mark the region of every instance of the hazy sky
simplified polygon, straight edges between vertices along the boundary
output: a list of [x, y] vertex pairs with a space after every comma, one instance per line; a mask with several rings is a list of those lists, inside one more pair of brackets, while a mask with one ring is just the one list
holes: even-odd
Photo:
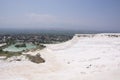
[[5, 29], [9, 28], [16, 29], [53, 29], [76, 30], [82, 30], [101, 31], [115, 31], [120, 32], [120, 0], [0, 0], [0, 29]]

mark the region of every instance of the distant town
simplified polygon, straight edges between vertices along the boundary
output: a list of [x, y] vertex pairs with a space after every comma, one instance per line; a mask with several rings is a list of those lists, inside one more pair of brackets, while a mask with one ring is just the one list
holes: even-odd
[[39, 43], [43, 43], [47, 44], [52, 43], [57, 43], [66, 41], [72, 38], [74, 36], [71, 34], [72, 35], [68, 34], [0, 34], [0, 43], [5, 43], [9, 44], [13, 43], [11, 44], [18, 42], [26, 42]]

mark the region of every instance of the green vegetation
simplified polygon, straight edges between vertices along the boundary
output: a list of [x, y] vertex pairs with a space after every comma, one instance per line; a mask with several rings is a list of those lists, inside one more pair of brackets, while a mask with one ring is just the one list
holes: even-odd
[[3, 51], [1, 47], [0, 50], [1, 53]]
[[0, 56], [6, 56], [6, 59], [13, 56], [19, 56], [23, 54], [20, 52], [13, 52], [3, 51], [1, 48], [0, 50]]
[[[11, 57], [16, 56], [24, 55], [25, 56], [32, 62], [39, 64], [40, 63], [44, 63], [46, 61], [40, 56], [39, 52], [37, 55], [33, 56], [28, 54], [26, 55], [22, 54], [23, 51], [19, 52], [13, 52], [7, 51], [3, 51], [4, 48], [2, 46], [0, 49], [0, 56], [4, 56], [6, 57], [2, 60], [5, 60]], [[35, 44], [37, 47], [33, 50], [42, 49], [46, 47], [46, 46], [43, 45], [39, 43], [40, 44]], [[16, 44], [15, 47], [23, 47], [27, 45], [24, 44]], [[21, 61], [21, 59], [16, 59], [17, 61]], [[6, 48], [8, 46], [7, 44]], [[28, 51], [29, 51], [29, 50], [28, 49]]]
[[[14, 56], [18, 56], [22, 54], [22, 52], [25, 52], [25, 50], [24, 50], [20, 52], [16, 52], [4, 51], [2, 50], [6, 47], [10, 45], [6, 45], [5, 47], [1, 47], [0, 50], [0, 56], [6, 56], [6, 58], [8, 58]], [[38, 49], [40, 49], [40, 50], [45, 48], [46, 46], [43, 45], [39, 43], [40, 44], [34, 44], [37, 46], [34, 50], [33, 48], [34, 51]], [[21, 47], [26, 47], [26, 44], [24, 43], [22, 44], [17, 44], [14, 46], [18, 48]], [[27, 51], [29, 51], [28, 49]]]
[[[8, 43], [7, 45], [0, 47], [0, 56], [5, 56], [6, 58], [6, 59], [11, 57], [14, 56], [18, 56], [22, 55], [22, 52], [29, 51], [31, 50], [24, 50], [20, 52], [16, 52], [4, 51], [2, 50], [12, 44], [15, 44], [15, 47], [19, 48], [22, 47], [26, 47], [26, 44], [24, 43], [17, 44], [10, 42], [12, 43]], [[39, 56], [38, 55], [34, 56], [27, 55], [27, 56], [30, 60], [31, 61], [36, 63], [40, 63], [44, 62], [44, 59], [43, 59]], [[38, 49], [40, 49], [40, 50], [45, 48], [46, 46], [45, 47], [42, 43], [41, 45], [39, 42], [33, 45], [37, 45], [35, 46], [37, 47], [32, 50], [34, 51]]]
[[15, 44], [15, 40], [11, 38], [6, 40], [7, 45]]
[[39, 49], [43, 49], [47, 46], [45, 46], [41, 44], [39, 45], [38, 46]]
[[32, 44], [36, 45], [36, 48], [33, 50], [39, 49], [41, 49], [39, 50], [46, 48], [44, 47], [47, 47], [42, 44], [38, 42]]
[[18, 48], [21, 47], [26, 47], [26, 44], [25, 43], [21, 44], [23, 43], [19, 44], [17, 44], [14, 46]]

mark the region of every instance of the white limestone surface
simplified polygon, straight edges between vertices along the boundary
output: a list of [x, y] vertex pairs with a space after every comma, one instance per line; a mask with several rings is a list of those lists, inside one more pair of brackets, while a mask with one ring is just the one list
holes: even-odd
[[[38, 53], [40, 53], [42, 58], [43, 57], [46, 61], [47, 62], [39, 64], [33, 63], [27, 60], [25, 61], [15, 61], [11, 62], [1, 61], [0, 64], [0, 80], [120, 80], [120, 37], [108, 37], [108, 34], [96, 34], [92, 37], [76, 37], [80, 34], [77, 34], [77, 35], [73, 37], [73, 39], [63, 43], [57, 44], [47, 45], [47, 48], [44, 49], [40, 51], [38, 49], [38, 51], [23, 53], [26, 54], [30, 54], [34, 55]], [[120, 35], [118, 34], [109, 34], [112, 35]]]

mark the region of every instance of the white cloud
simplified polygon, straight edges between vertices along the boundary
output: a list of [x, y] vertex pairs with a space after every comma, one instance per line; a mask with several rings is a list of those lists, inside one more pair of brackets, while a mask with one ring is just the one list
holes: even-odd
[[32, 14], [28, 14], [27, 17], [32, 21], [30, 22], [37, 23], [48, 24], [57, 23], [58, 21], [57, 17], [52, 15], [45, 14], [41, 14], [31, 13]]
[[[36, 28], [52, 28], [50, 27], [54, 28], [54, 27], [56, 28], [60, 27], [61, 29], [61, 27], [65, 28], [65, 26], [70, 28], [74, 28], [72, 29], [76, 28], [85, 29], [85, 27], [86, 25], [86, 28], [93, 28], [93, 26], [100, 28], [103, 26], [104, 28], [104, 26], [108, 26], [114, 24], [111, 22], [110, 24], [108, 20], [108, 23], [106, 19], [106, 24], [103, 19], [102, 21], [102, 18], [82, 18], [84, 17], [78, 18], [66, 17], [58, 16], [47, 14], [42, 14], [32, 13], [28, 13], [28, 14], [12, 16], [2, 17], [4, 16], [0, 17], [0, 25], [11, 26], [12, 28], [12, 26], [16, 27], [25, 28], [25, 27], [27, 28], [31, 27]], [[80, 26], [84, 26], [84, 27], [82, 27]]]
[[22, 26], [27, 25], [43, 24], [51, 24], [58, 23], [57, 17], [52, 15], [45, 14], [41, 14], [29, 13], [31, 14], [20, 15], [14, 16], [4, 17], [0, 17], [0, 25], [14, 25], [18, 26], [18, 25]]
[[39, 23], [45, 23], [46, 24], [57, 23], [72, 24], [78, 24], [79, 22], [80, 21], [72, 18], [67, 18], [59, 16], [56, 16], [48, 14], [41, 14], [31, 13], [27, 13], [29, 14], [20, 15], [12, 16], [4, 17], [0, 17], [1, 25], [2, 23], [5, 24], [3, 23], [8, 24], [24, 24]]

